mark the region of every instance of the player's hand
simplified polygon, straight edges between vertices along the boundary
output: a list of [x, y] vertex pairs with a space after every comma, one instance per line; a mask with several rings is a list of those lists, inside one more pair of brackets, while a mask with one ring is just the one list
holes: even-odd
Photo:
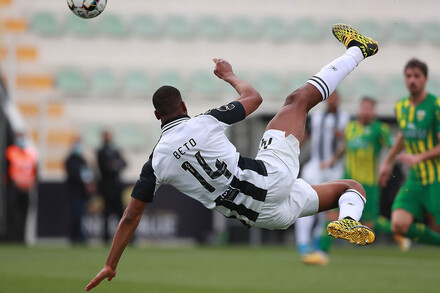
[[108, 266], [105, 266], [85, 288], [86, 291], [89, 291], [95, 287], [103, 280], [104, 280], [106, 277], [108, 281], [111, 281], [114, 276], [115, 278], [116, 272], [116, 270]]
[[421, 157], [417, 155], [415, 155], [404, 153], [402, 153], [398, 155], [397, 158], [399, 160], [403, 163], [408, 167], [410, 167], [421, 162]]
[[392, 166], [389, 164], [384, 163], [384, 164], [381, 165], [379, 169], [378, 182], [379, 186], [384, 187], [385, 187], [391, 175], [392, 171]]
[[232, 66], [225, 60], [221, 58], [213, 58], [213, 62], [215, 63], [214, 74], [221, 79], [223, 79], [223, 80], [227, 77], [234, 74], [232, 68]]

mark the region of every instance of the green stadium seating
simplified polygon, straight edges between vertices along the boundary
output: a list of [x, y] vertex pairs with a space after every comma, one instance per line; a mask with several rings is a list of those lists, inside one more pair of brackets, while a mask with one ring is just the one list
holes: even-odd
[[87, 90], [88, 86], [85, 81], [84, 77], [75, 69], [71, 68], [64, 68], [59, 71], [56, 76], [56, 87], [61, 90], [70, 93], [81, 93]]
[[288, 41], [291, 34], [283, 20], [279, 18], [264, 18], [261, 24], [261, 30], [264, 36], [275, 42], [283, 42]]
[[428, 92], [429, 92], [439, 97], [440, 97], [440, 79], [432, 76], [431, 75], [428, 79], [427, 85], [426, 87]]
[[399, 21], [393, 21], [389, 26], [389, 30], [390, 38], [400, 43], [406, 44], [408, 45], [416, 43], [417, 39], [417, 35], [416, 35], [414, 30], [410, 23], [407, 22], [402, 20], [397, 20]]
[[191, 25], [187, 19], [181, 16], [169, 16], [165, 21], [165, 32], [170, 36], [177, 39], [181, 39], [182, 40], [191, 38], [193, 35], [193, 30], [191, 26]]
[[219, 19], [213, 16], [207, 16], [200, 18], [197, 22], [196, 27], [197, 31], [197, 35], [208, 39], [219, 40], [219, 41], [224, 39], [220, 39], [225, 35], [225, 29], [223, 25]]
[[118, 82], [114, 76], [109, 70], [103, 69], [99, 69], [92, 73], [91, 78], [91, 86], [92, 90], [102, 93], [114, 93], [119, 89], [119, 85]]
[[289, 79], [288, 85], [287, 88], [287, 93], [288, 93], [292, 92], [301, 87], [302, 87], [311, 76], [310, 74], [302, 73], [293, 73]]
[[119, 146], [124, 149], [133, 150], [143, 150], [145, 145], [148, 144], [146, 140], [147, 136], [142, 130], [139, 125], [127, 124], [121, 124], [116, 127], [115, 132], [115, 143]]
[[126, 28], [125, 28], [122, 20], [119, 15], [113, 14], [104, 14], [99, 16], [99, 20], [98, 27], [100, 32], [104, 35], [114, 37], [121, 37], [126, 36], [127, 32]]
[[422, 38], [426, 41], [435, 45], [439, 45], [440, 43], [440, 24], [437, 22], [425, 22], [420, 25], [419, 29], [419, 33]]
[[317, 23], [312, 20], [313, 19], [303, 18], [305, 19], [300, 19], [296, 21], [294, 21], [292, 28], [294, 35], [295, 38], [298, 38], [302, 40], [309, 41], [319, 41], [321, 37], [322, 36], [321, 31]]
[[261, 93], [263, 95], [267, 94], [272, 95], [279, 94], [283, 93], [284, 90], [283, 83], [278, 76], [272, 73], [262, 73], [262, 74], [258, 76], [255, 83], [256, 87]]
[[173, 71], [169, 71], [167, 72], [163, 72], [159, 77], [159, 84], [158, 86], [168, 85], [172, 86], [176, 88], [180, 91], [184, 91], [186, 87], [185, 88], [185, 84], [178, 73]]
[[386, 38], [381, 27], [377, 22], [371, 21], [362, 21], [356, 28], [363, 34], [367, 36], [372, 38], [380, 43], [384, 43], [386, 40]]
[[32, 16], [30, 23], [31, 30], [32, 30], [38, 34], [46, 36], [55, 36], [60, 34], [61, 32], [61, 27], [58, 23], [54, 15], [49, 12], [39, 12], [35, 14]]
[[393, 101], [396, 101], [404, 97], [408, 96], [408, 92], [405, 84], [403, 75], [398, 75], [396, 76], [392, 76], [387, 82], [387, 86], [386, 84], [387, 89], [386, 91], [387, 97]]
[[134, 17], [131, 28], [134, 34], [135, 34], [142, 37], [151, 38], [159, 37], [161, 34], [161, 29], [154, 16], [150, 15], [138, 15]]
[[125, 75], [124, 82], [124, 90], [125, 90], [131, 93], [143, 93], [148, 92], [152, 90], [152, 86], [150, 81], [146, 74], [142, 71], [140, 70], [133, 70], [129, 72]]
[[199, 71], [201, 72], [197, 72], [192, 76], [191, 81], [191, 89], [195, 92], [207, 94], [211, 94], [219, 92], [220, 88], [219, 87], [219, 83], [217, 79], [214, 74], [209, 74], [203, 71]]
[[370, 97], [377, 98], [381, 96], [382, 92], [379, 85], [378, 81], [370, 76], [364, 75], [360, 76], [358, 76], [354, 83], [353, 92], [353, 94], [357, 97], [369, 96]]
[[255, 40], [258, 36], [259, 34], [257, 29], [255, 25], [251, 21], [250, 19], [243, 17], [236, 17], [232, 19], [231, 19], [228, 25], [230, 35], [235, 38], [240, 40], [249, 41]]
[[95, 29], [91, 22], [80, 18], [77, 16], [72, 14], [67, 17], [65, 24], [66, 30], [76, 36], [81, 37], [90, 37], [94, 35]]

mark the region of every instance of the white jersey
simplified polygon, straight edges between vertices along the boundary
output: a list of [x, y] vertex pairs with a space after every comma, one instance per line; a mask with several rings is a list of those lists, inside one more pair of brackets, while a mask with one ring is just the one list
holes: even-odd
[[183, 193], [197, 200], [210, 209], [216, 209], [226, 216], [240, 219], [245, 224], [250, 226], [254, 224], [261, 210], [268, 191], [258, 182], [267, 182], [260, 177], [268, 176], [264, 163], [260, 161], [241, 157], [234, 145], [226, 138], [225, 131], [231, 124], [246, 118], [245, 111], [240, 102], [233, 102], [220, 108], [211, 110], [202, 115], [191, 118], [185, 115], [166, 122], [162, 126], [162, 135], [149, 160], [145, 165], [132, 193], [132, 197], [145, 202], [152, 202], [154, 193], [158, 186], [164, 183], [170, 184]]
[[313, 113], [310, 117], [311, 146], [311, 156], [310, 160], [325, 161], [330, 160], [336, 150], [337, 145], [342, 140], [342, 136], [338, 138], [335, 134], [338, 131], [343, 134], [346, 125], [349, 121], [350, 117], [347, 113], [338, 111], [334, 113], [326, 112], [319, 112]]

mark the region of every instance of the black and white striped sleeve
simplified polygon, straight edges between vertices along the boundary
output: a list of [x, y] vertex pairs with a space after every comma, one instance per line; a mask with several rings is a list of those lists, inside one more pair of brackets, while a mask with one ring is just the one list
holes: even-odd
[[137, 181], [133, 189], [131, 196], [141, 201], [149, 203], [153, 201], [154, 194], [156, 186], [156, 177], [153, 170], [152, 165], [152, 155], [150, 158], [144, 165], [141, 172], [140, 177]]
[[211, 109], [204, 113], [206, 115], [210, 115], [214, 117], [218, 120], [222, 122], [230, 125], [234, 123], [238, 122], [246, 118], [246, 113], [244, 108], [242, 104], [238, 101], [234, 101], [230, 103], [214, 109]]

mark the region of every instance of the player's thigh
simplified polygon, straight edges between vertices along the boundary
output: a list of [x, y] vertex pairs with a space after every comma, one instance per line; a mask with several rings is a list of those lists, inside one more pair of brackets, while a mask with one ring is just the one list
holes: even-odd
[[304, 86], [292, 93], [287, 97], [284, 105], [281, 109], [269, 123], [266, 130], [272, 129], [284, 131], [287, 137], [290, 133], [297, 138], [301, 143], [303, 141], [305, 129], [305, 125], [308, 111], [314, 106], [322, 100], [320, 92], [313, 86], [309, 84], [305, 84]]
[[324, 211], [332, 209], [338, 207], [338, 201], [342, 194], [346, 192], [349, 189], [354, 189], [358, 191], [363, 195], [365, 195], [365, 192], [361, 184], [353, 180], [341, 179], [342, 180], [337, 180], [311, 186], [317, 192], [319, 200], [319, 207], [318, 211]]
[[[425, 187], [420, 185], [416, 182], [410, 181], [412, 180], [407, 180], [402, 186], [399, 191], [394, 200], [392, 207], [392, 211], [403, 210], [412, 215], [413, 219], [415, 219], [419, 222], [423, 222], [425, 214], [425, 210], [423, 206], [423, 201], [421, 198], [428, 194], [429, 190]], [[402, 223], [403, 220], [395, 223], [396, 225]]]

